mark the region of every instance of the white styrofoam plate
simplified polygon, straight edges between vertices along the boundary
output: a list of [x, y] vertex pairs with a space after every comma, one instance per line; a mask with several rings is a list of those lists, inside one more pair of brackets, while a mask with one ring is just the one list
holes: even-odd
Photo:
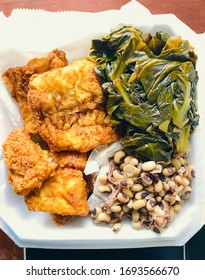
[[[193, 190], [191, 198], [186, 202], [181, 211], [167, 229], [166, 228], [160, 236], [150, 230], [134, 230], [130, 225], [129, 221], [125, 223], [121, 231], [116, 234], [107, 226], [96, 226], [89, 217], [83, 218], [78, 217], [66, 225], [58, 227], [52, 222], [49, 214], [45, 213], [28, 212], [24, 202], [24, 198], [15, 194], [7, 182], [7, 170], [3, 158], [3, 151], [1, 146], [0, 149], [0, 226], [14, 241], [18, 245], [22, 247], [55, 248], [79, 248], [83, 249], [90, 248], [128, 248], [162, 246], [180, 246], [186, 243], [202, 226], [205, 220], [204, 199], [203, 165], [205, 167], [205, 124], [204, 126], [205, 116], [203, 105], [205, 103], [203, 91], [204, 90], [203, 65], [205, 60], [202, 50], [202, 38], [197, 35], [178, 19], [173, 15], [146, 15], [134, 17], [124, 15], [123, 17], [110, 19], [103, 24], [98, 21], [94, 27], [87, 32], [86, 36], [76, 41], [68, 41], [68, 44], [60, 48], [66, 51], [69, 62], [89, 54], [91, 43], [91, 39], [99, 37], [110, 32], [110, 28], [119, 23], [132, 24], [142, 31], [153, 34], [157, 31], [166, 31], [173, 35], [181, 35], [184, 39], [188, 39], [191, 45], [195, 47], [195, 51], [198, 56], [197, 70], [199, 74], [198, 93], [198, 99], [200, 118], [200, 123], [191, 139], [190, 148], [190, 162], [195, 165], [196, 177], [192, 184]], [[1, 79], [0, 84], [0, 147], [3, 142], [10, 131], [19, 126], [23, 125], [15, 101], [12, 100]], [[12, 49], [5, 49], [0, 52], [0, 73], [2, 74], [7, 68], [25, 64], [31, 57], [42, 56], [42, 53], [27, 53], [20, 50]], [[60, 47], [56, 42], [56, 48]]]

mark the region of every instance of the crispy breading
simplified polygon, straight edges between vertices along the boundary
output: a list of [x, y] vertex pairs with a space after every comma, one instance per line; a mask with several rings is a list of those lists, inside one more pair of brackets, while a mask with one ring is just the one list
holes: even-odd
[[53, 152], [55, 153], [50, 153], [52, 156], [54, 161], [61, 167], [68, 167], [76, 169], [81, 170], [83, 171], [86, 165], [87, 159], [87, 155], [86, 153], [70, 152]]
[[62, 216], [64, 215], [54, 214], [50, 214], [52, 219], [55, 224], [59, 226], [62, 225], [63, 225], [70, 222], [75, 216], [66, 215]]
[[3, 145], [4, 151], [5, 149], [4, 159], [6, 163], [9, 170], [8, 178], [8, 182], [12, 185], [13, 190], [20, 195], [25, 195], [35, 188], [41, 187], [43, 181], [53, 175], [54, 175], [54, 171], [57, 167], [57, 163], [53, 162], [49, 155], [47, 151], [43, 151], [38, 144], [34, 143], [26, 132], [22, 129], [18, 128], [10, 133]]
[[[74, 216], [86, 216], [90, 213], [87, 199], [90, 194], [83, 173], [87, 159], [87, 152], [99, 145], [111, 143], [119, 140], [119, 136], [114, 129], [102, 103], [104, 97], [101, 85], [94, 70], [96, 62], [88, 57], [74, 62], [68, 66], [64, 67], [64, 54], [52, 52], [45, 58], [31, 60], [26, 66], [8, 69], [3, 75], [5, 82], [8, 86], [13, 97], [18, 101], [25, 123], [26, 130], [18, 129], [11, 133], [4, 144], [5, 154], [5, 161], [9, 169], [9, 183], [13, 184], [14, 192], [25, 195], [25, 202], [28, 210], [35, 211], [48, 212], [56, 224], [63, 224], [70, 221]], [[39, 144], [33, 142], [39, 140]], [[49, 150], [42, 150], [41, 147]]]
[[39, 74], [49, 70], [57, 68], [66, 66], [68, 64], [65, 52], [57, 49], [51, 52], [45, 57], [31, 59], [25, 66], [21, 66], [7, 69], [2, 76], [6, 85], [7, 85], [11, 95], [13, 97], [17, 100], [25, 125], [25, 130], [32, 134], [38, 134], [38, 127], [35, 119], [34, 119], [27, 100], [28, 87], [30, 79], [33, 74]]
[[118, 136], [112, 126], [109, 118], [106, 113], [104, 108], [100, 105], [103, 99], [103, 92], [99, 81], [94, 69], [96, 62], [89, 58], [85, 58], [75, 61], [67, 67], [61, 68], [38, 75], [33, 75], [29, 85], [30, 89], [28, 95], [28, 100], [32, 110], [39, 124], [39, 133], [46, 142], [52, 151], [72, 151], [87, 152], [99, 145], [113, 142], [118, 140]]
[[33, 75], [29, 84], [30, 89], [29, 92], [29, 101], [34, 111], [38, 117], [40, 119], [48, 114], [49, 115], [55, 114], [57, 112], [62, 112], [66, 111], [67, 114], [82, 112], [84, 110], [96, 108], [102, 100], [103, 96], [102, 88], [94, 71], [94, 67], [96, 66], [96, 62], [86, 57], [85, 59], [77, 60], [65, 67], [46, 72], [39, 75]]
[[89, 211], [88, 202], [87, 203], [86, 183], [84, 179], [82, 171], [70, 168], [61, 168], [59, 167], [56, 171], [54, 176], [46, 180], [43, 184], [41, 188], [34, 190], [25, 196], [25, 202], [29, 211], [40, 211], [52, 213], [65, 216], [65, 215], [78, 216], [84, 216], [88, 215]]
[[52, 151], [77, 151], [83, 153], [91, 150], [99, 145], [114, 142], [118, 140], [118, 135], [114, 131], [111, 125], [108, 117], [104, 111], [105, 110], [97, 110], [89, 111], [84, 114], [76, 114], [76, 120], [66, 130], [62, 129], [57, 129], [57, 127], [50, 122], [49, 118], [45, 118], [44, 122], [41, 126], [40, 131], [42, 138], [46, 140], [47, 143]]

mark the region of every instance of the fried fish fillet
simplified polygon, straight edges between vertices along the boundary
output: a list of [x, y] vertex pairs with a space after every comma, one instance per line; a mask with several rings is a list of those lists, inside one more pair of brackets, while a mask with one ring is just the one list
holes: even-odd
[[18, 128], [10, 133], [3, 145], [4, 151], [5, 149], [4, 159], [6, 163], [9, 170], [8, 178], [8, 182], [12, 185], [13, 190], [20, 195], [25, 195], [35, 188], [40, 188], [44, 180], [55, 174], [54, 171], [57, 167], [57, 163], [53, 162], [48, 153], [48, 151], [41, 150], [40, 146], [32, 141], [30, 137], [27, 132], [22, 129]]
[[25, 196], [25, 202], [29, 211], [38, 211], [47, 212], [55, 214], [54, 217], [57, 217], [57, 215], [68, 216], [87, 216], [89, 212], [88, 201], [87, 203], [86, 183], [83, 177], [82, 171], [66, 167], [62, 168], [59, 167], [56, 171], [54, 176], [44, 181], [42, 187], [34, 190]]
[[12, 68], [10, 68], [4, 72], [2, 76], [6, 85], [7, 85], [10, 92], [11, 96], [17, 100], [25, 125], [25, 129], [31, 134], [38, 134], [38, 128], [36, 123], [34, 119], [27, 100], [28, 86], [30, 79], [33, 74], [39, 74], [48, 71], [48, 70], [66, 66], [68, 64], [65, 52], [57, 49], [56, 49], [51, 52], [45, 57], [31, 59], [25, 66], [21, 66]]
[[33, 75], [30, 81], [29, 86], [28, 100], [34, 115], [39, 125], [39, 133], [46, 142], [52, 151], [71, 151], [86, 152], [94, 148], [99, 145], [113, 142], [118, 140], [118, 136], [111, 124], [110, 120], [101, 104], [103, 97], [103, 92], [99, 81], [94, 69], [97, 63], [90, 58], [85, 58], [75, 61], [67, 67], [60, 68], [37, 75]]
[[87, 111], [87, 113], [80, 113], [75, 115], [75, 120], [68, 128], [69, 121], [65, 125], [68, 129], [57, 129], [57, 127], [51, 123], [50, 119], [46, 117], [40, 128], [39, 132], [44, 140], [45, 140], [52, 151], [77, 151], [81, 153], [87, 152], [99, 145], [114, 142], [118, 140], [118, 136], [115, 132], [110, 123], [110, 120], [106, 114], [103, 109], [98, 109], [91, 111]]
[[61, 167], [67, 167], [72, 168], [83, 171], [85, 168], [87, 160], [87, 155], [86, 153], [70, 152], [53, 152], [55, 153], [50, 153], [52, 156], [54, 161]]

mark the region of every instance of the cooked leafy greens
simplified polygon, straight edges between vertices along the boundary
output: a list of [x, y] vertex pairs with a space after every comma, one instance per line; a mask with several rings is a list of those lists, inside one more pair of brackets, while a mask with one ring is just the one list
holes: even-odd
[[114, 125], [118, 127], [122, 136], [122, 145], [133, 148], [142, 159], [147, 160], [151, 159], [157, 161], [169, 161], [174, 152], [187, 153], [190, 135], [198, 124], [199, 119], [196, 102], [197, 95], [196, 88], [198, 78], [196, 68], [197, 56], [187, 40], [182, 40], [181, 37], [173, 37], [169, 34], [165, 32], [158, 32], [153, 36], [150, 34], [144, 34], [139, 30], [132, 26], [119, 26], [106, 36], [92, 41], [92, 47], [90, 55], [99, 63], [95, 70], [101, 79], [104, 92], [106, 97], [105, 102], [107, 111]]

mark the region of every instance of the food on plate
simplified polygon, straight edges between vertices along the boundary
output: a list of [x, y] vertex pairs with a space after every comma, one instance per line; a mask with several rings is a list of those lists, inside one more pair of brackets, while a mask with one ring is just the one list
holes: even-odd
[[52, 214], [51, 213], [51, 217], [54, 223], [59, 226], [62, 225], [63, 225], [70, 222], [75, 216], [66, 215]]
[[54, 161], [61, 167], [68, 167], [77, 169], [83, 171], [86, 165], [87, 159], [87, 155], [86, 153], [70, 152], [53, 152], [55, 153], [50, 153], [52, 156]]
[[28, 100], [34, 116], [38, 125], [38, 130], [41, 137], [45, 140], [52, 151], [73, 151], [86, 152], [101, 144], [111, 143], [117, 140], [118, 136], [112, 126], [103, 106], [101, 104], [103, 100], [103, 92], [97, 76], [93, 70], [97, 63], [89, 58], [85, 58], [80, 60], [75, 61], [66, 67], [60, 68], [37, 75], [33, 75], [29, 84]]
[[118, 136], [111, 124], [101, 103], [103, 99], [103, 94], [101, 86], [93, 69], [96, 64], [93, 60], [86, 58], [75, 62], [67, 67], [63, 67], [67, 62], [64, 51], [55, 50], [46, 57], [31, 59], [26, 66], [18, 67], [8, 69], [3, 75], [4, 80], [10, 91], [11, 95], [17, 99], [22, 110], [26, 106], [29, 118], [26, 117], [25, 112], [21, 110], [25, 124], [25, 130], [17, 129], [11, 133], [3, 145], [5, 152], [5, 161], [9, 170], [9, 181], [16, 193], [24, 195], [27, 208], [31, 211], [41, 211], [50, 213], [53, 221], [57, 224], [63, 224], [70, 221], [74, 216], [86, 216], [89, 212], [87, 199], [90, 194], [90, 190], [82, 172], [85, 167], [87, 159], [87, 151], [100, 144], [113, 142], [117, 140]]
[[33, 142], [27, 132], [20, 128], [11, 132], [2, 146], [5, 150], [5, 161], [9, 170], [8, 180], [15, 192], [20, 195], [24, 195], [26, 204], [30, 211], [42, 211], [50, 213], [56, 224], [62, 224], [71, 220], [68, 216], [84, 216], [88, 214], [89, 210], [87, 200], [87, 192], [86, 181], [84, 180], [82, 171], [85, 166], [87, 158], [87, 154], [72, 152], [53, 153], [46, 150], [42, 150], [38, 144]]
[[87, 216], [89, 212], [89, 209], [87, 200], [86, 183], [83, 177], [82, 171], [66, 167], [62, 168], [59, 167], [55, 172], [54, 176], [44, 181], [42, 187], [34, 190], [25, 196], [25, 202], [27, 206], [30, 211], [40, 211], [58, 214], [64, 216], [68, 215], [75, 216]]
[[194, 130], [198, 123], [199, 117], [196, 104], [197, 90], [196, 92], [198, 76], [195, 67], [196, 66], [197, 56], [187, 40], [184, 40], [180, 37], [174, 37], [167, 33], [163, 32], [158, 32], [153, 36], [150, 34], [145, 34], [133, 26], [121, 26], [112, 30], [111, 33], [101, 38], [93, 40], [92, 45], [91, 55], [98, 63], [95, 69], [102, 81], [102, 86], [107, 96], [106, 106], [107, 112], [110, 117], [113, 124], [121, 129], [122, 143], [125, 147], [132, 147], [142, 159], [146, 160], [163, 161], [169, 161], [175, 152], [182, 153], [188, 153], [189, 136]]
[[27, 131], [31, 134], [38, 134], [38, 128], [37, 124], [34, 119], [28, 103], [27, 97], [29, 82], [32, 75], [36, 73], [37, 74], [42, 73], [51, 69], [53, 69], [66, 66], [68, 63], [65, 52], [61, 50], [55, 49], [46, 56], [44, 57], [31, 59], [25, 66], [20, 66], [8, 69], [4, 72], [2, 76], [6, 85], [7, 85], [10, 92], [11, 96], [17, 100], [24, 122], [26, 131]]
[[112, 123], [120, 132], [123, 149], [109, 159], [109, 172], [102, 177], [97, 177], [93, 192], [89, 201], [92, 211], [91, 215], [96, 223], [106, 223], [113, 226], [113, 231], [118, 232], [122, 226], [122, 220], [126, 218], [131, 219], [134, 228], [148, 228], [160, 233], [168, 226], [182, 206], [185, 200], [189, 198], [192, 191], [191, 182], [194, 177], [194, 167], [188, 163], [189, 143], [190, 136], [194, 131], [199, 121], [199, 115], [197, 109], [197, 87], [198, 75], [196, 69], [197, 56], [187, 40], [184, 40], [180, 37], [174, 37], [164, 32], [158, 32], [153, 36], [149, 34], [145, 34], [133, 26], [123, 25], [113, 29], [110, 34], [92, 41], [91, 56], [98, 64], [94, 69], [101, 80], [103, 89], [106, 97], [105, 106]]
[[187, 160], [187, 154], [182, 155], [176, 154], [172, 157], [171, 162], [166, 163], [151, 161], [140, 162], [140, 159], [133, 153], [130, 154], [129, 151], [120, 150], [115, 153], [113, 157], [109, 159], [109, 172], [103, 176], [99, 176], [99, 184], [95, 194], [99, 199], [101, 196], [101, 203], [91, 210], [91, 216], [96, 223], [106, 223], [112, 226], [113, 232], [118, 232], [122, 226], [123, 220], [127, 219], [131, 221], [132, 227], [136, 229], [147, 228], [151, 229], [157, 233], [161, 233], [164, 228], [168, 227], [170, 223], [175, 217], [180, 210], [185, 200], [189, 199], [192, 191], [191, 184], [194, 177], [194, 169], [192, 165], [188, 165]]
[[35, 188], [40, 188], [44, 180], [48, 178], [53, 175], [57, 165], [52, 159], [49, 155], [48, 151], [42, 150], [39, 145], [33, 142], [27, 132], [20, 128], [18, 128], [10, 133], [7, 138], [3, 145], [5, 151], [4, 155], [4, 159], [6, 163], [9, 170], [8, 178], [8, 182], [12, 185], [13, 190], [19, 195], [25, 195]]
[[[50, 214], [53, 221], [58, 225], [65, 224], [77, 216], [87, 216], [89, 212], [95, 223], [105, 223], [111, 225], [114, 232], [119, 232], [125, 219], [130, 220], [134, 229], [146, 228], [160, 234], [169, 225], [181, 208], [185, 200], [189, 199], [192, 191], [191, 183], [194, 177], [194, 168], [189, 162], [189, 140], [199, 121], [199, 115], [197, 109], [197, 89], [198, 75], [196, 69], [197, 56], [187, 40], [172, 36], [165, 32], [158, 32], [154, 35], [144, 33], [133, 26], [122, 25], [112, 30], [110, 34], [93, 40], [89, 55], [67, 65], [67, 60], [63, 51], [55, 50], [46, 57], [30, 60], [26, 66], [8, 69], [3, 75], [4, 80], [14, 98], [18, 101], [25, 124], [25, 130], [17, 129], [9, 135], [3, 146], [5, 150], [5, 161], [9, 169], [9, 183], [13, 184], [14, 191], [25, 196], [25, 202], [28, 210], [46, 212]], [[115, 153], [110, 155], [113, 144]], [[103, 158], [99, 157], [102, 151]]]

